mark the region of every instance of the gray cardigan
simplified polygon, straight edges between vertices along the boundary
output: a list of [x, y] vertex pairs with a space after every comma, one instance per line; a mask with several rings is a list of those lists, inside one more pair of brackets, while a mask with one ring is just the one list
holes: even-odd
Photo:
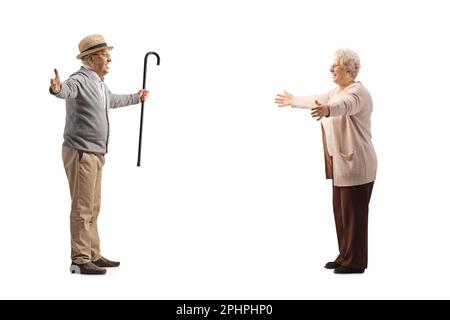
[[61, 84], [61, 91], [55, 95], [50, 88], [50, 92], [56, 96], [66, 100], [66, 120], [64, 132], [64, 145], [79, 150], [88, 152], [104, 154], [107, 153], [108, 147], [109, 129], [108, 112], [110, 108], [116, 108], [139, 103], [139, 94], [119, 95], [113, 94], [105, 85], [106, 97], [106, 111], [105, 109], [102, 98], [94, 80], [90, 78], [85, 68], [81, 67], [78, 71], [71, 75], [66, 81]]

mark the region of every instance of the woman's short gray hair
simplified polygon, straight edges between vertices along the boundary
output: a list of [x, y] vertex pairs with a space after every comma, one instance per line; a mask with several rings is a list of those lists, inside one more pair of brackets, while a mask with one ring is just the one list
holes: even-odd
[[346, 69], [351, 75], [354, 79], [357, 76], [361, 66], [359, 55], [354, 51], [350, 49], [340, 49], [335, 52], [335, 58], [337, 62], [345, 67]]

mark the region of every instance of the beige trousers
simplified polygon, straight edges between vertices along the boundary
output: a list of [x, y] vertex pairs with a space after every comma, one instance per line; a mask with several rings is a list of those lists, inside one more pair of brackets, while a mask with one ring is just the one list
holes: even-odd
[[97, 219], [99, 214], [101, 201], [101, 188], [102, 170], [104, 163], [104, 155], [84, 152], [64, 146], [62, 148], [62, 156], [67, 177], [72, 201], [70, 219], [71, 241], [71, 256], [73, 263], [82, 264], [90, 261], [94, 261], [100, 258], [100, 243], [97, 225]]

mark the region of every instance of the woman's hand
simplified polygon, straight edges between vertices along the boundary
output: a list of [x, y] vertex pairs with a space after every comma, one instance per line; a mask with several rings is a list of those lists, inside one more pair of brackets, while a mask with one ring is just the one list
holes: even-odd
[[277, 96], [275, 99], [275, 103], [278, 104], [278, 107], [282, 107], [286, 106], [291, 105], [293, 95], [288, 92], [284, 90], [284, 94], [277, 94]]
[[330, 113], [329, 107], [327, 105], [323, 105], [319, 102], [316, 99], [315, 101], [315, 105], [316, 103], [317, 107], [311, 109], [311, 114], [313, 118], [318, 118], [317, 121], [321, 120], [324, 117], [328, 117]]

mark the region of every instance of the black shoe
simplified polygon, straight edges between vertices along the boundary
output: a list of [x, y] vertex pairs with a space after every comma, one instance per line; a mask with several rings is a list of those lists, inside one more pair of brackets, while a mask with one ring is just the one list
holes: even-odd
[[341, 266], [334, 270], [334, 273], [339, 274], [343, 274], [364, 273], [365, 269], [356, 268], [352, 268]]
[[73, 274], [77, 273], [78, 274], [100, 275], [102, 275], [106, 273], [106, 269], [103, 269], [97, 266], [91, 262], [89, 262], [82, 264], [77, 264], [73, 262], [72, 263], [70, 267], [70, 272]]
[[341, 266], [340, 264], [334, 261], [332, 262], [325, 263], [327, 264], [324, 267], [327, 269], [335, 269]]
[[101, 256], [98, 260], [91, 262], [94, 264], [98, 267], [104, 268], [113, 267], [118, 267], [120, 264], [120, 262], [112, 261], [105, 258]]

